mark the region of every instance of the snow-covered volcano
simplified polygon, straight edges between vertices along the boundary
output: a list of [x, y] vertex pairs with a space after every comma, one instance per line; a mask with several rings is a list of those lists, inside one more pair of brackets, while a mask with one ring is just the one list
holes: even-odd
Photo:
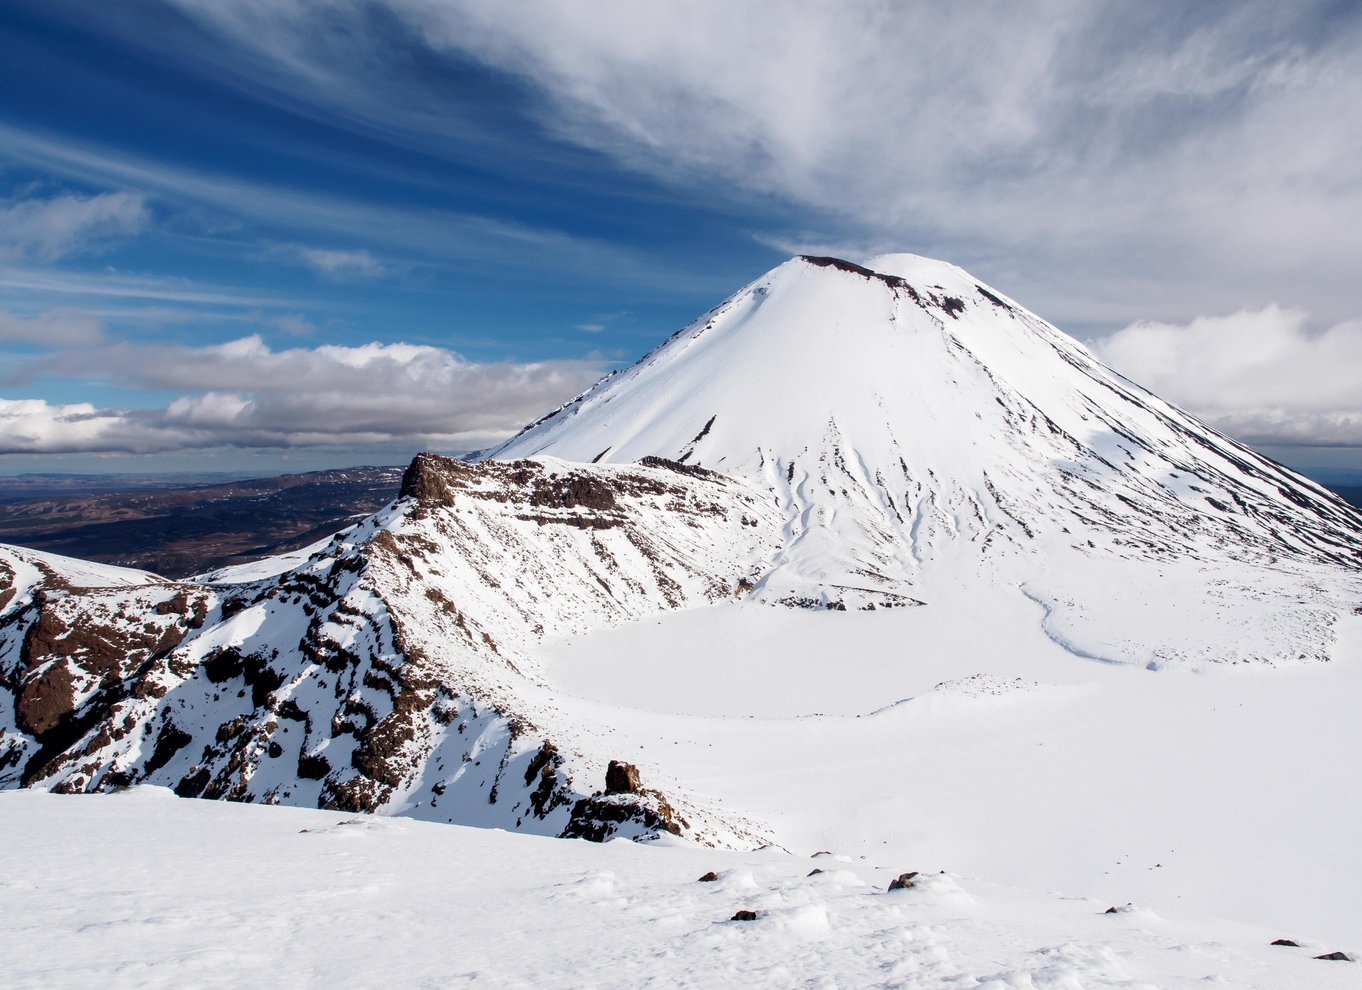
[[[736, 476], [772, 491], [787, 520], [783, 544], [755, 591], [762, 600], [809, 599], [836, 607], [938, 601], [956, 589], [1018, 588], [1050, 609], [1054, 633], [1104, 658], [1146, 662], [1189, 656], [1222, 659], [1324, 657], [1330, 620], [1322, 612], [1298, 623], [1297, 596], [1259, 595], [1260, 567], [1356, 566], [1362, 558], [1362, 517], [1330, 492], [1214, 431], [1108, 368], [1076, 341], [954, 265], [897, 253], [859, 265], [832, 258], [796, 257], [747, 286], [620, 374], [612, 376], [486, 455], [495, 459], [547, 455], [579, 461], [628, 463], [653, 454]], [[1194, 562], [1198, 573], [1230, 567], [1221, 580], [1245, 592], [1247, 599], [1202, 578], [1171, 590], [1167, 571]]]
[[[954, 266], [898, 254], [860, 266], [829, 258], [792, 258], [644, 357], [472, 464], [423, 454], [412, 463], [395, 504], [307, 551], [182, 582], [10, 548], [0, 550], [0, 784], [79, 792], [151, 783], [191, 796], [305, 805], [585, 838], [671, 834], [696, 842], [748, 848], [759, 843], [952, 869], [994, 881], [1340, 932], [1356, 931], [1362, 802], [1320, 781], [1351, 779], [1362, 734], [1355, 712], [1362, 685], [1362, 528], [1357, 514], [1325, 490], [1214, 432], [1105, 367], [1077, 342]], [[636, 765], [638, 777], [608, 777], [614, 759]]]

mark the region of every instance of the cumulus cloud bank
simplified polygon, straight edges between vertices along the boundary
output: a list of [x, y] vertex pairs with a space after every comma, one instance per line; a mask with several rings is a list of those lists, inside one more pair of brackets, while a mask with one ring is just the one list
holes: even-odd
[[143, 388], [185, 392], [159, 409], [97, 408], [87, 403], [55, 404], [40, 400], [0, 400], [0, 453], [111, 452], [142, 453], [217, 446], [255, 447], [330, 446], [400, 442], [470, 450], [500, 439], [582, 389], [604, 373], [601, 361], [567, 360], [523, 364], [470, 362], [443, 348], [399, 343], [272, 350], [258, 335], [220, 344], [194, 347], [119, 343], [82, 349], [30, 365], [27, 372], [40, 375], [48, 366], [59, 366], [64, 374], [102, 375]]
[[1309, 330], [1306, 313], [1271, 306], [1226, 316], [1198, 318], [1185, 325], [1150, 322], [1135, 323], [1094, 345], [1101, 356], [1124, 374], [1166, 398], [1188, 408], [1221, 431], [1255, 444], [1362, 445], [1362, 321], [1343, 322], [1316, 333]]

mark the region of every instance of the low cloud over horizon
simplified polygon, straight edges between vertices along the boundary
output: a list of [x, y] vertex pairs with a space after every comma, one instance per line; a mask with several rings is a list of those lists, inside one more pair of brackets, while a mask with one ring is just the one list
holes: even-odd
[[0, 400], [0, 454], [85, 453], [141, 454], [209, 448], [359, 447], [397, 443], [432, 445], [455, 450], [474, 450], [503, 438], [595, 382], [605, 370], [603, 361], [587, 359], [526, 363], [475, 363], [445, 349], [422, 345], [373, 343], [352, 347], [325, 345], [274, 350], [257, 334], [218, 344], [202, 346], [107, 344], [56, 357], [36, 358], [21, 370], [24, 375], [43, 374], [45, 364], [58, 360], [66, 373], [109, 376], [146, 391], [180, 393], [163, 405], [151, 408], [97, 407], [89, 402], [55, 403], [40, 399]]
[[1250, 444], [1281, 446], [1362, 446], [1362, 321], [1354, 320], [1312, 332], [1305, 312], [1272, 306], [1218, 317], [1200, 317], [1184, 325], [1140, 321], [1092, 344], [1094, 350], [1115, 369], [1165, 399], [1183, 406], [1219, 431]]

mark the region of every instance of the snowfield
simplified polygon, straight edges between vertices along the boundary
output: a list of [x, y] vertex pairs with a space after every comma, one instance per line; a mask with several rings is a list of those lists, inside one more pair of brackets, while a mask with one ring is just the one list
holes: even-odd
[[[1027, 892], [936, 871], [922, 858], [893, 864], [841, 854], [799, 857], [772, 850], [745, 853], [700, 849], [675, 840], [645, 845], [618, 840], [603, 845], [388, 818], [177, 799], [165, 790], [143, 787], [109, 795], [0, 794], [0, 824], [14, 850], [0, 883], [7, 922], [0, 934], [0, 982], [12, 987], [367, 986], [442, 987], [925, 987], [1076, 990], [1199, 987], [1322, 990], [1356, 986], [1356, 964], [1314, 960], [1338, 945], [1299, 937], [1300, 948], [1273, 947], [1281, 930], [1200, 920], [1135, 905]], [[890, 880], [911, 868], [920, 871], [911, 889], [887, 891]], [[741, 909], [757, 912], [755, 921], [729, 921]]]

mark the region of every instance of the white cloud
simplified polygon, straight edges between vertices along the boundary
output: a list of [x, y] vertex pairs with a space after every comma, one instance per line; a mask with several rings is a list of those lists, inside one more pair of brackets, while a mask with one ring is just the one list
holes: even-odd
[[0, 202], [0, 260], [34, 259], [46, 262], [94, 248], [111, 238], [136, 234], [144, 227], [150, 215], [142, 195], [124, 191], [91, 196], [65, 194], [50, 198]]
[[341, 278], [357, 276], [368, 277], [377, 277], [385, 274], [385, 267], [366, 250], [344, 250], [301, 247], [297, 250], [299, 257], [310, 267], [331, 278]]
[[88, 404], [56, 405], [37, 400], [0, 400], [0, 453], [97, 452], [146, 452], [217, 446], [257, 447], [354, 446], [398, 441], [457, 449], [474, 449], [502, 438], [592, 383], [606, 369], [600, 360], [564, 360], [524, 364], [471, 362], [446, 349], [400, 343], [273, 350], [257, 335], [220, 344], [196, 347], [119, 343], [70, 351], [29, 364], [29, 372], [104, 377], [120, 385], [183, 393], [160, 409], [97, 408]]
[[1186, 407], [1221, 431], [1251, 443], [1286, 445], [1362, 445], [1362, 321], [1348, 321], [1312, 333], [1305, 313], [1273, 306], [1220, 317], [1200, 317], [1185, 325], [1150, 322], [1136, 323], [1092, 345], [1114, 368], [1163, 397]]

